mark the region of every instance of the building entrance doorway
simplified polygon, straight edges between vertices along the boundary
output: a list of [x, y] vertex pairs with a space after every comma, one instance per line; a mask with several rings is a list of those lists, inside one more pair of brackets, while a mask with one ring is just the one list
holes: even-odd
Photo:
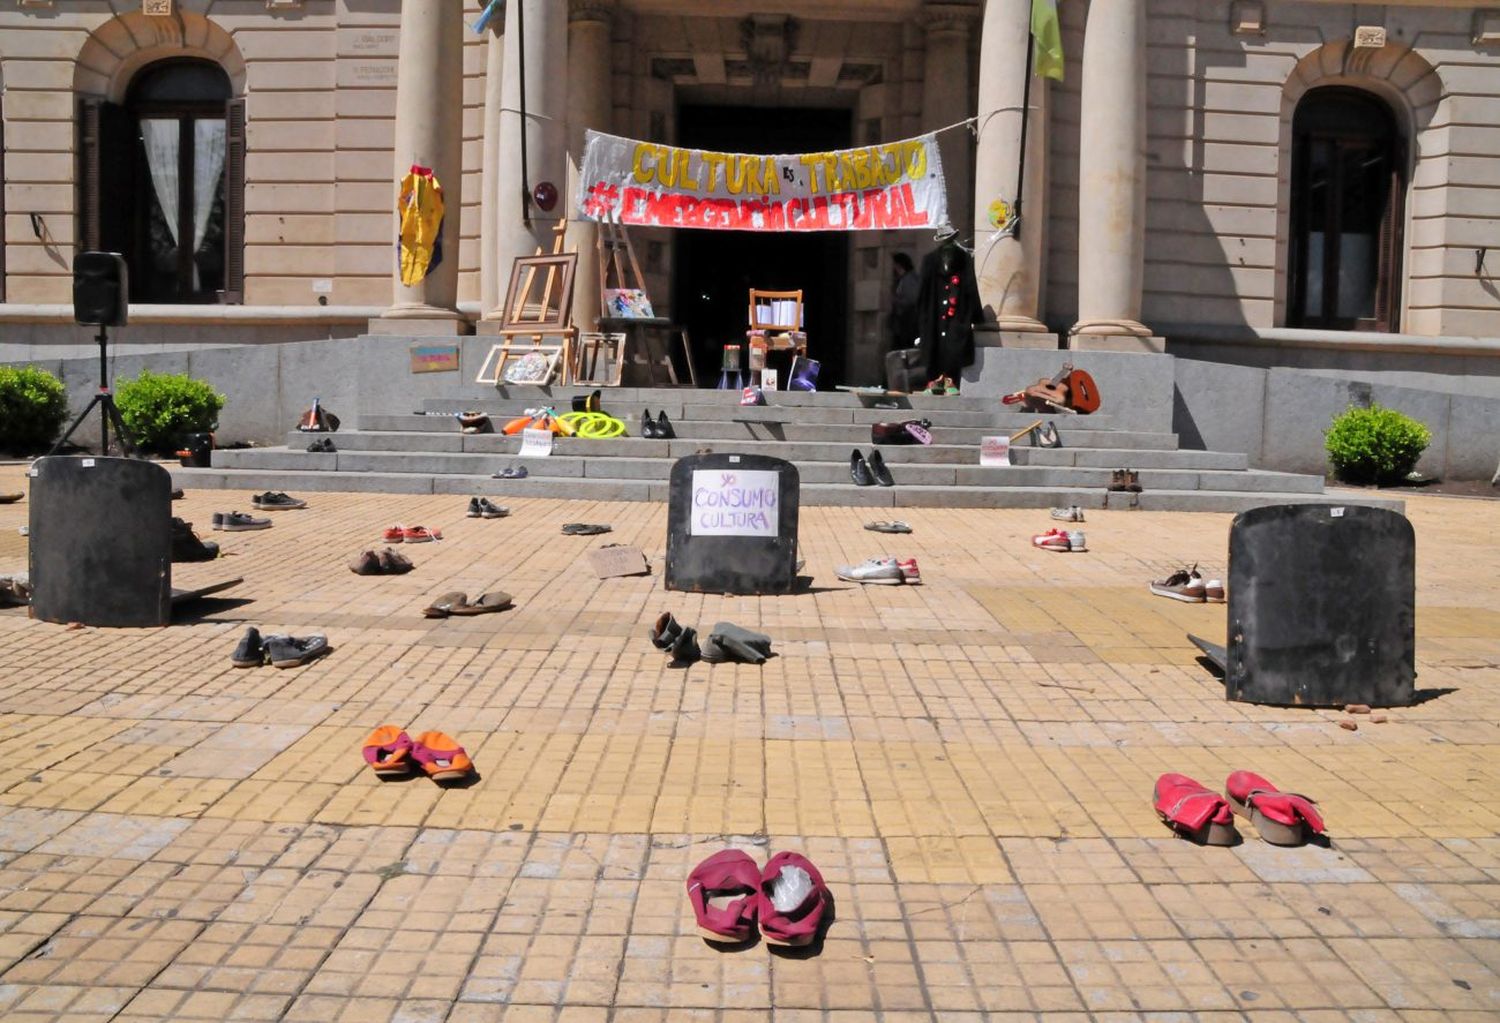
[[[748, 289], [803, 290], [809, 357], [821, 362], [820, 386], [827, 388], [844, 381], [846, 347], [849, 334], [849, 241], [846, 232], [766, 233], [683, 229], [675, 232], [673, 287], [675, 318], [690, 330], [699, 378], [711, 384], [719, 379], [723, 344], [745, 344]], [[685, 105], [678, 110], [679, 146], [726, 152], [781, 154], [848, 148], [851, 144], [852, 119], [849, 110]]]
[[1391, 108], [1370, 94], [1340, 86], [1311, 90], [1298, 105], [1294, 117], [1288, 326], [1387, 332], [1398, 329], [1402, 279], [1401, 256], [1405, 188], [1405, 155]]

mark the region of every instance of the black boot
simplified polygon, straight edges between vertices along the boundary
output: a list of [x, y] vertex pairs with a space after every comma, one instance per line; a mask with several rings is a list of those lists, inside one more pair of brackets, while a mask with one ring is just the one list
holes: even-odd
[[701, 652], [696, 636], [696, 630], [690, 627], [682, 627], [670, 651], [673, 657], [672, 666], [684, 667], [700, 660]]
[[650, 415], [649, 410], [643, 410], [641, 424], [640, 436], [644, 438], [653, 439], [657, 437], [656, 426], [654, 421]]
[[875, 480], [868, 465], [860, 452], [856, 449], [852, 452], [850, 462], [850, 472], [853, 483], [857, 486], [868, 486], [875, 485]]
[[661, 410], [656, 423], [656, 437], [663, 439], [675, 439], [675, 431], [670, 423], [664, 410]]
[[894, 486], [895, 482], [888, 468], [884, 462], [882, 454], [879, 450], [873, 448], [867, 462], [869, 471], [877, 484], [884, 487]]
[[670, 613], [663, 613], [658, 618], [650, 631], [650, 640], [656, 648], [664, 651], [672, 648], [683, 630]]

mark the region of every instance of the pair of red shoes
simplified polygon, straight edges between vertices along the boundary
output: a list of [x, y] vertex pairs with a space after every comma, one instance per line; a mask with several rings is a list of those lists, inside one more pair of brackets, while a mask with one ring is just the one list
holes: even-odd
[[393, 725], [381, 725], [367, 737], [362, 745], [363, 758], [379, 777], [408, 775], [415, 765], [436, 782], [464, 780], [473, 770], [473, 765], [464, 748], [440, 730], [423, 732], [413, 739], [402, 729]]
[[714, 942], [741, 943], [749, 940], [756, 924], [768, 945], [805, 946], [815, 939], [831, 906], [831, 897], [819, 871], [810, 861], [795, 852], [776, 853], [762, 870], [746, 852], [730, 848], [708, 858], [696, 867], [685, 883], [701, 937]]
[[1164, 774], [1155, 782], [1154, 807], [1161, 820], [1183, 836], [1205, 845], [1226, 846], [1235, 844], [1240, 839], [1232, 818], [1236, 814], [1249, 817], [1263, 841], [1280, 846], [1303, 845], [1313, 834], [1324, 834], [1324, 822], [1311, 799], [1298, 794], [1282, 792], [1263, 777], [1248, 771], [1235, 771], [1228, 776], [1223, 797], [1188, 776], [1172, 773]]
[[385, 529], [382, 536], [384, 543], [412, 543], [429, 542], [441, 539], [441, 531], [418, 525], [409, 527], [397, 524]]

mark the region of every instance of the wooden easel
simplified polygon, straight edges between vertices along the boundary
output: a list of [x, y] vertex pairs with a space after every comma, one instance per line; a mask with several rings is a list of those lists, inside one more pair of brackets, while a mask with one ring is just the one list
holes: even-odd
[[[540, 246], [532, 257], [518, 257], [514, 263], [504, 305], [498, 337], [476, 377], [476, 382], [497, 385], [504, 382], [505, 365], [510, 358], [535, 352], [560, 356], [560, 384], [569, 384], [573, 370], [574, 350], [579, 331], [572, 321], [572, 298], [578, 254], [563, 252], [566, 223], [563, 219], [554, 230], [553, 254], [543, 255]], [[541, 294], [534, 301], [532, 295], [539, 275], [543, 275]], [[558, 343], [544, 344], [546, 338], [559, 338]]]
[[673, 333], [678, 336], [691, 384], [696, 387], [696, 374], [687, 330], [660, 316], [642, 320], [610, 316], [607, 292], [611, 290], [630, 289], [646, 294], [645, 279], [625, 225], [602, 221], [597, 224], [596, 240], [599, 268], [599, 284], [601, 316], [615, 331], [624, 331], [625, 339], [617, 346], [616, 363], [620, 371], [614, 375], [618, 384], [629, 346], [635, 345], [634, 363], [645, 366], [651, 383], [656, 383], [658, 370], [663, 370], [672, 385], [679, 385], [679, 380], [667, 346], [656, 336], [656, 332], [666, 332], [668, 344]]

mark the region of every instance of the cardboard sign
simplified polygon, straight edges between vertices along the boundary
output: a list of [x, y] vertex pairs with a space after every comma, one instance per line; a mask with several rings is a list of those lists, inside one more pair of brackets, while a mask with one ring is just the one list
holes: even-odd
[[848, 150], [786, 155], [724, 153], [669, 146], [589, 131], [581, 166], [579, 213], [584, 219], [631, 225], [770, 232], [933, 228], [948, 223], [945, 181], [936, 134]]
[[546, 428], [527, 428], [522, 431], [522, 445], [518, 453], [519, 457], [547, 457], [552, 453], [554, 436], [551, 430]]
[[1008, 466], [1012, 464], [1009, 456], [1010, 438], [1006, 436], [984, 436], [981, 441], [980, 466]]
[[724, 470], [694, 470], [692, 474], [691, 517], [689, 521], [689, 536], [732, 536], [774, 538], [778, 535], [779, 476], [775, 471], [747, 471], [731, 467]]
[[413, 344], [410, 348], [410, 372], [414, 374], [436, 372], [459, 371], [459, 346], [455, 344]]
[[637, 547], [622, 545], [606, 545], [590, 552], [588, 556], [590, 564], [599, 579], [650, 574], [650, 568], [643, 551]]
[[764, 391], [773, 391], [777, 390], [778, 378], [778, 371], [775, 369], [763, 369], [761, 372], [761, 386]]

